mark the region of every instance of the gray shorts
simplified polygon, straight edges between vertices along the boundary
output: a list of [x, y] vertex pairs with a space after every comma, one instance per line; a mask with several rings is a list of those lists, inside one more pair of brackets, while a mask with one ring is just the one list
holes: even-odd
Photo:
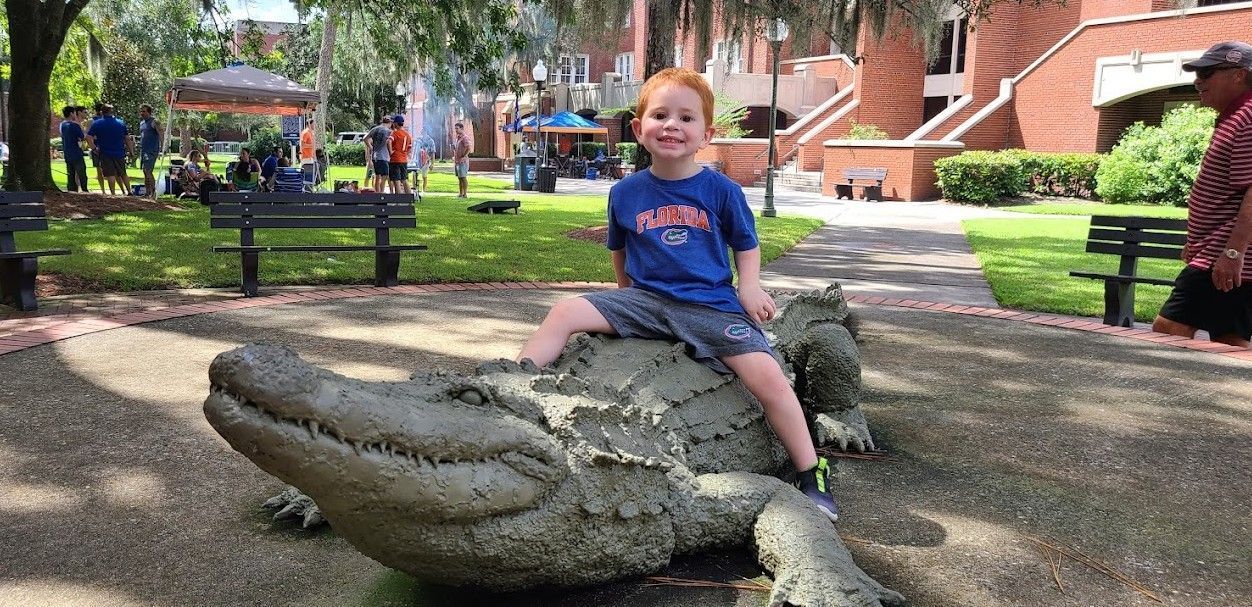
[[469, 161], [468, 159], [454, 163], [454, 173], [457, 178], [467, 178], [469, 171]]
[[625, 288], [592, 293], [583, 296], [597, 309], [620, 336], [650, 339], [663, 339], [685, 342], [690, 357], [720, 373], [731, 373], [719, 358], [755, 352], [773, 353], [764, 334], [751, 318], [744, 314], [723, 312], [703, 305], [684, 303], [638, 288]]

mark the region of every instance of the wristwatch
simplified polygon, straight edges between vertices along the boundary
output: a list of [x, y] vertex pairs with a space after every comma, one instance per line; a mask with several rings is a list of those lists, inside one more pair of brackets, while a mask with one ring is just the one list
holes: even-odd
[[1237, 249], [1229, 248], [1225, 250], [1225, 257], [1232, 259], [1237, 259], [1241, 256], [1241, 252]]

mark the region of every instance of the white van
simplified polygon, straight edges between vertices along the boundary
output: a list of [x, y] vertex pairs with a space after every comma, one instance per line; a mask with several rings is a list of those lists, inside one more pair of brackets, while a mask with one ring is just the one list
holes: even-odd
[[356, 143], [363, 142], [367, 134], [366, 132], [339, 132], [336, 139], [336, 143]]

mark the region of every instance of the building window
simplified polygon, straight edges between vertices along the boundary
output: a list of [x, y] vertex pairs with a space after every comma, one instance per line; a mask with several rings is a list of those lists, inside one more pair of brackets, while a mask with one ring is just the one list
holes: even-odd
[[551, 83], [583, 84], [588, 82], [589, 64], [589, 55], [582, 54], [580, 55], [561, 55], [555, 69], [549, 79]]
[[634, 80], [633, 73], [634, 61], [634, 57], [633, 53], [621, 53], [616, 56], [615, 65], [615, 70], [622, 75], [623, 81], [630, 81]]
[[1244, 0], [1201, 0], [1198, 2], [1198, 6], [1210, 6], [1230, 3], [1246, 1]]
[[720, 40], [714, 43], [714, 57], [725, 60], [728, 73], [737, 73], [741, 72], [743, 67], [742, 46], [739, 41], [727, 42], [729, 41]]
[[631, 13], [627, 12], [624, 19], [623, 28], [629, 28], [631, 25]]
[[683, 45], [675, 45], [674, 50], [674, 67], [682, 67], [683, 57]]
[[939, 54], [927, 70], [928, 75], [964, 73], [968, 20], [962, 19], [945, 22], [943, 37], [938, 50]]
[[922, 123], [924, 124], [928, 122], [947, 108], [950, 103], [950, 96], [924, 97], [924, 113]]

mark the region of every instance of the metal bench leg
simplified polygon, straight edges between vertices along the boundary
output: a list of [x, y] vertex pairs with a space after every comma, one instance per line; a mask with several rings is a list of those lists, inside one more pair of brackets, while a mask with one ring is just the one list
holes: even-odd
[[35, 280], [37, 272], [37, 257], [24, 258], [5, 260], [0, 268], [0, 301], [22, 311], [33, 311], [38, 307], [35, 295]]
[[258, 294], [258, 277], [259, 257], [258, 253], [246, 253], [241, 253], [241, 272], [242, 292], [245, 297], [256, 297]]
[[400, 251], [376, 251], [375, 270], [375, 286], [384, 287], [390, 287], [399, 285], [398, 274], [400, 262]]
[[851, 184], [835, 184], [836, 199], [841, 199], [846, 197], [850, 200], [853, 199], [853, 188]]
[[882, 201], [882, 186], [876, 185], [872, 186], [863, 186], [863, 190], [866, 200], [873, 201]]
[[1105, 312], [1103, 320], [1104, 324], [1113, 326], [1130, 327], [1134, 325], [1134, 284], [1111, 281], [1105, 281]]

